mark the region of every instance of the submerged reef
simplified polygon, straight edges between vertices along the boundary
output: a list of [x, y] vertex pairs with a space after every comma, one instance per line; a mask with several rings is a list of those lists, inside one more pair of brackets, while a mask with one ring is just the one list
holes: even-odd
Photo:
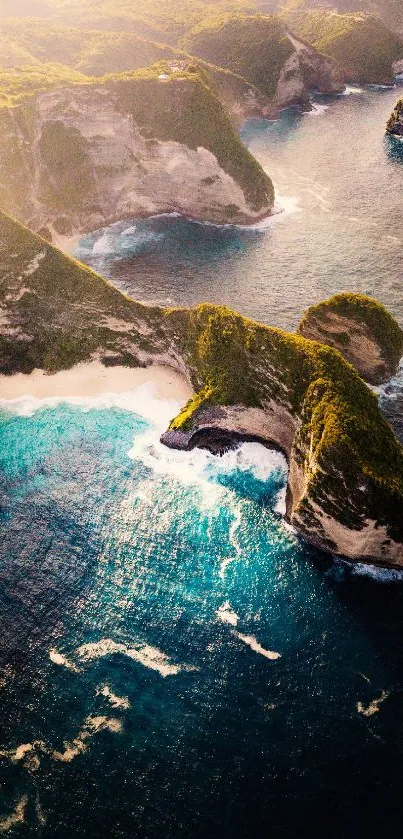
[[[310, 543], [322, 549], [355, 560], [363, 560], [387, 566], [403, 567], [403, 450], [379, 408], [377, 397], [337, 350], [313, 340], [254, 322], [224, 307], [206, 304], [190, 309], [171, 309], [141, 305], [123, 294], [91, 270], [67, 256], [2, 212], [0, 216], [0, 263], [1, 285], [0, 371], [4, 374], [42, 369], [52, 373], [95, 358], [107, 365], [145, 366], [162, 363], [185, 374], [195, 393], [163, 436], [164, 444], [185, 449], [206, 443], [206, 433], [215, 448], [221, 448], [213, 434], [223, 435], [225, 446], [230, 438], [252, 438], [279, 447], [287, 456], [289, 464], [286, 517]], [[374, 301], [363, 300], [363, 311], [367, 313]]]

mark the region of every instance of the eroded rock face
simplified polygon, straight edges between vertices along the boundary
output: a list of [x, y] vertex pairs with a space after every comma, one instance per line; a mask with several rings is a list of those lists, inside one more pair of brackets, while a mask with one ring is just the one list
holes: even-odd
[[[224, 170], [213, 153], [202, 145], [192, 149], [183, 143], [146, 136], [131, 116], [119, 107], [113, 91], [97, 85], [81, 85], [43, 93], [37, 97], [28, 123], [18, 108], [0, 113], [0, 135], [3, 141], [0, 145], [0, 199], [4, 208], [26, 222], [32, 229], [49, 231], [57, 242], [61, 237], [97, 229], [122, 219], [175, 211], [197, 218], [218, 222], [251, 222], [269, 213], [273, 202], [273, 193], [269, 187], [266, 196], [256, 204], [250, 200], [243, 185], [241, 175], [231, 174]], [[263, 187], [266, 176], [261, 172], [261, 180]], [[228, 131], [233, 130], [228, 118]]]
[[309, 309], [304, 316], [298, 329], [299, 333], [306, 338], [326, 344], [338, 350], [347, 361], [354, 366], [364, 380], [373, 385], [378, 385], [390, 379], [397, 371], [403, 352], [403, 331], [397, 322], [381, 304], [371, 298], [356, 294], [339, 294]]
[[322, 94], [332, 94], [341, 93], [344, 89], [344, 85], [337, 80], [332, 64], [324, 56], [289, 34], [288, 36], [296, 50], [285, 64], [282, 70], [278, 83], [276, 101], [277, 108], [284, 108], [294, 106], [299, 106], [306, 110], [311, 110], [310, 98], [311, 92], [318, 92]]

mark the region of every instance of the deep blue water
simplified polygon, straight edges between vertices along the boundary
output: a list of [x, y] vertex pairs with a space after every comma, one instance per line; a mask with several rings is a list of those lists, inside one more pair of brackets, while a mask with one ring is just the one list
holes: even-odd
[[[205, 452], [177, 453], [161, 447], [158, 436], [178, 406], [153, 403], [144, 411], [144, 392], [125, 399], [39, 404], [24, 400], [12, 407], [0, 403], [0, 752], [0, 832], [22, 836], [104, 839], [273, 839], [280, 837], [400, 837], [403, 751], [403, 585], [399, 577], [334, 562], [304, 545], [281, 519], [287, 468], [281, 456], [252, 443], [217, 460]], [[293, 329], [306, 305], [341, 287], [372, 291], [403, 319], [400, 264], [402, 163], [399, 148], [388, 143], [380, 130], [397, 94], [366, 91], [335, 100], [317, 117], [285, 113], [277, 123], [250, 122], [243, 137], [271, 171], [287, 211], [263, 230], [245, 231], [198, 225], [176, 218], [126, 223], [82, 241], [78, 254], [140, 299], [186, 304], [207, 298], [228, 303], [263, 320]], [[382, 401], [399, 424], [401, 379], [387, 385]]]
[[[128, 409], [104, 407], [103, 399], [81, 407], [65, 404], [28, 410], [25, 403], [1, 414], [2, 474], [0, 641], [2, 693], [0, 782], [2, 799], [0, 822], [14, 811], [19, 800], [25, 802], [25, 821], [14, 829], [18, 835], [112, 837], [246, 837], [332, 835], [354, 836], [367, 826], [397, 837], [391, 820], [398, 811], [403, 751], [403, 590], [397, 582], [378, 583], [310, 551], [284, 525], [276, 507], [282, 502], [287, 471], [282, 456], [251, 443], [219, 460], [201, 451], [188, 455], [167, 451], [158, 442], [159, 427]], [[378, 712], [368, 715], [372, 701], [381, 699]], [[16, 748], [32, 744], [23, 756]]]

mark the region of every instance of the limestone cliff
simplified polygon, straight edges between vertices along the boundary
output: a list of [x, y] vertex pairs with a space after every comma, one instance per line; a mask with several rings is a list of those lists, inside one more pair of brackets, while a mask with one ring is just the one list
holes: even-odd
[[341, 293], [307, 310], [298, 329], [299, 333], [305, 337], [328, 345], [339, 351], [348, 362], [354, 366], [364, 380], [374, 385], [387, 381], [396, 373], [403, 354], [403, 330], [386, 309], [377, 301], [364, 295]]
[[0, 278], [1, 282], [0, 371], [6, 373], [40, 368], [53, 372], [93, 357], [106, 363], [136, 366], [162, 362], [186, 373], [195, 393], [163, 438], [167, 444], [185, 449], [208, 443], [219, 448], [235, 436], [249, 436], [280, 447], [288, 457], [290, 468], [287, 499], [287, 519], [314, 545], [329, 552], [386, 566], [403, 567], [403, 450], [380, 411], [376, 397], [340, 353], [325, 345], [253, 322], [229, 310], [208, 304], [192, 309], [165, 309], [143, 306], [124, 296], [99, 276], [67, 257], [8, 217], [0, 213]]
[[280, 108], [299, 106], [305, 109], [310, 109], [309, 99], [313, 92], [328, 94], [341, 92], [344, 88], [336, 78], [332, 64], [324, 55], [296, 38], [279, 19], [271, 15], [251, 15], [229, 14], [204, 22], [191, 30], [183, 42], [184, 49], [199, 57], [224, 67], [248, 80], [266, 99], [265, 115], [272, 115]]
[[37, 230], [47, 229], [53, 236], [90, 231], [124, 218], [175, 211], [209, 221], [250, 223], [270, 212], [275, 198], [271, 181], [240, 141], [228, 115], [209, 83], [209, 77], [198, 68], [166, 64], [137, 73], [109, 77], [93, 82], [79, 79], [75, 84], [60, 84], [0, 109], [0, 201], [5, 208]]
[[335, 69], [340, 81], [364, 84], [392, 84], [394, 80], [394, 63], [403, 58], [403, 40], [378, 17], [357, 10], [348, 14], [336, 14], [332, 8], [326, 8], [327, 4], [322, 4], [320, 9], [306, 8], [300, 4], [293, 6], [288, 10], [283, 10], [282, 17], [294, 34], [328, 57]]

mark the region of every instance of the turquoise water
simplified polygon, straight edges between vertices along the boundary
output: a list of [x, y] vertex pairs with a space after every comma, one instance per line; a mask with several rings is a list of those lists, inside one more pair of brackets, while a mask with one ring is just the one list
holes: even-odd
[[[283, 837], [398, 837], [401, 833], [400, 801], [403, 755], [403, 588], [400, 575], [344, 565], [308, 548], [282, 520], [287, 467], [281, 455], [253, 443], [217, 459], [205, 452], [175, 453], [159, 445], [159, 435], [180, 406], [158, 402], [149, 388], [128, 395], [62, 402], [0, 404], [0, 696], [0, 832], [21, 836], [133, 839], [261, 839]], [[402, 153], [379, 132], [398, 93], [365, 91], [331, 101], [313, 117], [287, 112], [275, 123], [252, 121], [244, 127], [243, 137], [274, 177], [285, 213], [253, 231], [198, 225], [176, 217], [127, 222], [82, 240], [77, 254], [140, 299], [186, 304], [208, 299], [228, 303], [265, 321], [293, 329], [306, 305], [342, 287], [374, 292], [403, 320], [400, 272]], [[385, 386], [381, 402], [403, 436], [400, 376]]]
[[402, 589], [391, 574], [382, 584], [306, 548], [281, 519], [287, 470], [283, 456], [251, 443], [219, 459], [197, 450], [189, 455], [170, 451], [159, 445], [159, 433], [174, 405], [151, 403], [160, 424], [141, 417], [145, 394], [130, 397], [44, 405], [24, 400], [1, 413], [1, 613], [0, 664], [2, 699], [0, 777], [1, 791], [0, 827], [22, 801], [24, 821], [12, 828], [18, 835], [112, 837], [239, 837], [335, 835], [351, 836], [367, 826], [382, 828], [385, 807], [393, 820], [403, 758]]

